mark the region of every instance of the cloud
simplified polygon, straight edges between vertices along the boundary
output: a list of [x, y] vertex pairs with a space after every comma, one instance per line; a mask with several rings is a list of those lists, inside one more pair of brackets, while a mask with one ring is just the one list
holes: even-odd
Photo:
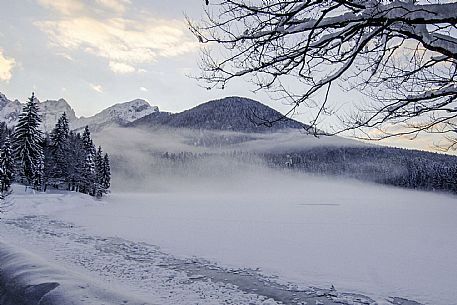
[[[153, 63], [162, 58], [178, 56], [198, 50], [198, 44], [188, 30], [184, 21], [172, 19], [160, 19], [142, 12], [133, 11], [131, 18], [125, 18], [122, 14], [130, 3], [126, 0], [97, 0], [95, 6], [90, 8], [86, 6], [80, 1], [68, 1], [79, 4], [66, 5], [67, 1], [59, 0], [55, 2], [48, 0], [38, 0], [40, 4], [47, 8], [55, 10], [58, 14], [54, 19], [34, 22], [36, 26], [48, 35], [50, 45], [62, 53], [81, 51], [105, 59], [109, 67], [114, 73], [123, 74], [142, 70], [144, 65]], [[99, 10], [102, 8], [119, 13], [115, 16]]]
[[7, 57], [3, 54], [3, 51], [0, 47], [0, 81], [3, 81], [8, 82], [12, 77], [12, 70], [16, 64], [15, 58], [11, 58]]
[[132, 3], [128, 0], [95, 0], [96, 3], [101, 6], [114, 12], [119, 13], [123, 13], [126, 11], [126, 7]]
[[46, 8], [51, 9], [61, 14], [66, 15], [72, 15], [74, 14], [83, 12], [85, 10], [85, 6], [82, 1], [75, 0], [71, 1], [65, 0], [37, 0], [38, 4]]
[[[370, 137], [376, 141], [364, 141], [368, 143], [399, 147], [410, 149], [417, 149], [435, 152], [442, 152], [444, 148], [450, 144], [448, 136], [453, 129], [449, 125], [444, 123], [435, 125], [434, 127], [429, 129], [425, 132], [424, 131], [417, 133], [417, 129], [413, 125], [421, 126], [419, 121], [409, 124], [403, 123], [387, 123], [381, 126], [380, 129], [373, 129], [367, 130], [365, 135]], [[397, 136], [383, 138], [390, 134], [397, 134]], [[401, 134], [403, 133], [412, 133], [410, 134]], [[427, 123], [425, 120], [423, 124]]]
[[111, 62], [113, 61], [109, 62], [109, 66], [112, 71], [117, 74], [126, 74], [135, 72], [135, 67], [131, 66], [131, 65], [120, 62]]
[[45, 8], [53, 10], [53, 11], [67, 16], [82, 15], [86, 14], [90, 12], [99, 12], [108, 11], [113, 12], [118, 14], [122, 14], [126, 11], [128, 6], [131, 4], [131, 0], [92, 0], [90, 6], [87, 6], [85, 1], [81, 0], [36, 0], [38, 4]]
[[105, 92], [103, 90], [103, 87], [102, 86], [98, 84], [94, 84], [90, 83], [89, 85], [91, 88], [92, 89], [97, 92], [101, 93]]
[[70, 55], [66, 53], [62, 52], [63, 53], [57, 53], [57, 55], [61, 56], [66, 59], [70, 61], [74, 61], [73, 57]]
[[140, 87], [140, 89], [139, 87], [140, 91], [144, 92], [148, 92], [148, 89], [144, 87]]

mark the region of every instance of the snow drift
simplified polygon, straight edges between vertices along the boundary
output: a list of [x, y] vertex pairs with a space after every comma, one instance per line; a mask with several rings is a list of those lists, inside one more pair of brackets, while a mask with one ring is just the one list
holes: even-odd
[[123, 304], [148, 304], [145, 302], [139, 301], [112, 291], [108, 289], [84, 279], [80, 276], [73, 273], [48, 264], [36, 256], [32, 254], [6, 244], [0, 241], [0, 304], [5, 305], [35, 305], [44, 304], [48, 305], [87, 304], [95, 305], [102, 304], [108, 305]]

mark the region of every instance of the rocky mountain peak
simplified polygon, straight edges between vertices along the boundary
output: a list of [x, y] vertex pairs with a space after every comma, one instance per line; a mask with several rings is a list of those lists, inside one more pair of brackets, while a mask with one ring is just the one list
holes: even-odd
[[[137, 99], [123, 103], [116, 104], [90, 117], [77, 117], [74, 110], [66, 100], [62, 98], [55, 100], [46, 100], [42, 102], [38, 100], [43, 123], [43, 130], [48, 133], [53, 129], [59, 117], [65, 112], [70, 123], [70, 127], [77, 130], [82, 128], [87, 125], [94, 131], [109, 126], [123, 126], [159, 110], [157, 106], [152, 106], [146, 101], [141, 99]], [[18, 101], [10, 101], [4, 94], [0, 93], [0, 121], [6, 122], [8, 126], [12, 126], [16, 125], [19, 114], [22, 112], [23, 104]]]

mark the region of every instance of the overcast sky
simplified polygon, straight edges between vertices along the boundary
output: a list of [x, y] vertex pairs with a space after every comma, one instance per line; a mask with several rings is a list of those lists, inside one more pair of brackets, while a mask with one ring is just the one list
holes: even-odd
[[197, 82], [186, 75], [197, 71], [197, 61], [199, 57], [199, 44], [187, 28], [184, 18], [185, 13], [195, 20], [202, 15], [204, 0], [167, 1], [149, 0], [24, 0], [18, 1], [0, 0], [0, 10], [2, 14], [0, 21], [0, 91], [12, 99], [25, 100], [33, 90], [40, 100], [64, 98], [72, 105], [78, 115], [89, 116], [113, 104], [141, 97], [165, 111], [181, 111], [211, 99], [234, 95], [254, 97], [284, 112], [288, 107], [277, 102], [271, 103], [265, 95], [252, 94], [245, 83], [239, 81], [223, 91], [209, 91], [198, 86]]

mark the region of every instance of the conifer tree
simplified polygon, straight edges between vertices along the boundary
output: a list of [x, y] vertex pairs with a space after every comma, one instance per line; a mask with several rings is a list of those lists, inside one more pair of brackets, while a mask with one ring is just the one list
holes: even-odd
[[102, 174], [103, 168], [103, 159], [102, 150], [101, 146], [99, 146], [96, 154], [95, 161], [96, 170], [97, 176], [97, 181], [101, 181]]
[[0, 143], [3, 144], [7, 136], [9, 136], [11, 132], [10, 131], [5, 122], [0, 122]]
[[102, 185], [105, 190], [105, 192], [110, 188], [111, 174], [110, 167], [110, 163], [108, 154], [107, 153], [104, 155], [103, 162], [102, 183]]
[[50, 136], [49, 134], [46, 134], [43, 142], [44, 162], [44, 169], [45, 167], [44, 174], [45, 178], [43, 182], [44, 187], [44, 191], [46, 191], [48, 185], [56, 186], [55, 184], [54, 177], [56, 172], [54, 158], [53, 159], [52, 149], [52, 145], [51, 141]]
[[105, 191], [103, 185], [103, 178], [104, 160], [103, 158], [101, 146], [100, 145], [96, 153], [95, 162], [96, 179], [95, 186], [95, 192], [97, 197], [101, 197]]
[[68, 120], [64, 112], [58, 120], [54, 128], [51, 133], [51, 152], [52, 170], [50, 170], [52, 176], [53, 184], [57, 187], [66, 181], [68, 181], [69, 175], [68, 169], [69, 165], [69, 127]]
[[94, 195], [95, 193], [96, 174], [95, 161], [96, 152], [95, 147], [91, 138], [90, 131], [87, 125], [83, 133], [82, 138], [82, 142], [85, 156], [82, 174], [82, 192], [88, 194]]
[[79, 133], [70, 132], [69, 139], [69, 147], [70, 145], [69, 153], [68, 164], [67, 162], [69, 177], [68, 176], [69, 183], [69, 190], [78, 191], [82, 191], [83, 174], [84, 166], [86, 155], [81, 137]]
[[45, 190], [44, 183], [45, 185], [45, 170], [44, 172], [45, 166], [45, 157], [43, 151], [44, 150], [41, 150], [34, 165], [34, 167], [33, 174], [34, 172], [33, 181], [33, 185], [35, 189], [43, 191]]
[[86, 156], [83, 168], [83, 179], [84, 179], [82, 183], [83, 189], [82, 187], [83, 193], [94, 195], [96, 178], [95, 165], [95, 163], [91, 153], [86, 153]]
[[21, 180], [25, 179], [28, 184], [36, 187], [38, 183], [37, 179], [42, 180], [43, 174], [43, 162], [42, 133], [39, 127], [41, 121], [37, 101], [33, 93], [27, 104], [24, 106], [23, 111], [19, 116], [19, 120], [13, 135], [13, 153], [16, 159], [18, 172]]
[[88, 152], [92, 153], [92, 156], [94, 159], [95, 155], [95, 148], [93, 142], [91, 138], [91, 134], [88, 126], [86, 124], [82, 137], [82, 141], [85, 149], [87, 153]]
[[66, 143], [68, 139], [69, 135], [69, 125], [67, 117], [65, 111], [58, 120], [52, 132], [51, 133], [51, 139], [53, 143], [54, 146], [59, 147], [63, 147]]
[[10, 188], [12, 181], [13, 183], [14, 171], [14, 160], [12, 152], [10, 139], [8, 135], [7, 135], [4, 141], [4, 143], [0, 153], [0, 190], [2, 193], [6, 191]]

